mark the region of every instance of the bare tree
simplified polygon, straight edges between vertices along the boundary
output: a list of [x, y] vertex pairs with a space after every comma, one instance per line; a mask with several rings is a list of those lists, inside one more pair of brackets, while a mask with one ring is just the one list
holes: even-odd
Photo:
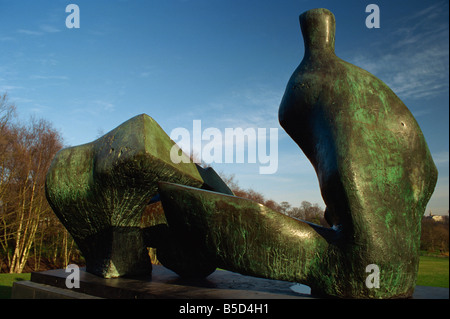
[[438, 252], [444, 253], [449, 251], [449, 227], [448, 220], [445, 222], [440, 222], [436, 221], [431, 218], [424, 217], [422, 220], [421, 229], [421, 250], [432, 252]]
[[284, 214], [288, 214], [287, 213], [291, 207], [291, 204], [286, 201], [284, 201], [280, 203], [281, 212]]
[[8, 96], [6, 93], [0, 96], [0, 130], [7, 125], [10, 121], [15, 115], [15, 111], [16, 111], [15, 105], [9, 102]]
[[7, 94], [3, 94], [0, 98], [0, 248], [7, 253], [8, 249], [8, 244], [12, 236], [9, 225], [10, 214], [9, 207], [9, 201], [7, 197], [7, 193], [10, 183], [13, 179], [14, 173], [11, 169], [10, 164], [11, 159], [10, 156], [12, 147], [12, 143], [14, 139], [13, 133], [10, 128], [10, 124], [15, 115], [15, 107], [13, 104], [9, 103]]
[[39, 226], [45, 216], [50, 214], [51, 210], [45, 198], [45, 176], [51, 161], [58, 150], [62, 147], [61, 138], [58, 132], [52, 128], [51, 124], [44, 120], [31, 119], [29, 126], [10, 122], [14, 111], [14, 106], [8, 102], [7, 96], [3, 95], [0, 101], [0, 128], [1, 132], [0, 139], [0, 247], [6, 256], [9, 273], [21, 273], [26, 263]]
[[290, 216], [320, 225], [325, 226], [330, 226], [326, 222], [324, 218], [324, 211], [317, 203], [313, 204], [307, 201], [303, 201], [300, 207], [294, 207], [289, 210], [285, 213]]
[[49, 123], [43, 120], [37, 121], [33, 119], [29, 127], [19, 127], [17, 130], [17, 141], [14, 156], [16, 160], [14, 162], [16, 168], [18, 168], [17, 177], [12, 186], [16, 192], [15, 197], [18, 205], [16, 208], [15, 222], [14, 251], [11, 261], [10, 272], [19, 273], [23, 270], [41, 218], [45, 214], [50, 213], [50, 208], [45, 197], [45, 179], [46, 173], [55, 154], [62, 146], [60, 140], [59, 134], [53, 129]]

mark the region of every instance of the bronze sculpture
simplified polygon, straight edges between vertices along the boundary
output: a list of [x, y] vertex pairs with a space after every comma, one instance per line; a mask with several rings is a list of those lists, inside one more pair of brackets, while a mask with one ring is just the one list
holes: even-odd
[[[354, 273], [364, 274], [364, 268], [369, 264], [377, 264], [381, 270], [381, 277], [384, 287], [367, 291], [362, 296], [380, 296], [385, 297], [410, 296], [414, 288], [418, 267], [421, 219], [436, 184], [437, 171], [420, 128], [408, 109], [389, 87], [370, 73], [340, 59], [334, 53], [335, 20], [333, 14], [325, 9], [315, 9], [300, 15], [300, 21], [305, 43], [305, 57], [290, 79], [279, 110], [280, 123], [301, 148], [313, 165], [318, 175], [322, 195], [327, 206], [325, 217], [329, 224], [339, 229], [341, 238], [339, 243], [344, 264], [348, 264]], [[343, 296], [358, 295], [358, 285], [354, 286], [346, 278], [331, 294], [340, 296], [339, 287], [349, 286]]]
[[146, 244], [148, 237], [152, 237], [151, 229], [142, 229], [141, 224], [141, 216], [146, 206], [157, 193], [159, 180], [170, 180], [174, 182], [233, 194], [212, 169], [206, 170], [193, 163], [173, 164], [168, 153], [174, 143], [151, 117], [143, 114], [130, 119], [94, 142], [61, 150], [55, 157], [47, 174], [46, 181], [46, 196], [54, 212], [71, 234], [85, 257], [88, 271], [106, 278], [128, 275], [151, 274], [151, 266]]
[[[421, 218], [436, 183], [437, 171], [420, 128], [408, 109], [389, 87], [370, 73], [338, 58], [334, 53], [335, 17], [327, 9], [312, 9], [299, 16], [305, 45], [305, 56], [289, 81], [279, 109], [279, 122], [299, 146], [315, 168], [326, 207], [326, 218], [332, 228], [326, 228], [288, 217], [252, 201], [236, 197], [212, 170], [204, 170], [192, 163], [176, 166], [168, 158], [172, 142], [152, 119], [144, 115], [134, 118], [95, 142], [62, 151], [56, 157], [47, 176], [47, 195], [52, 208], [77, 241], [88, 262], [88, 271], [107, 277], [151, 272], [151, 267], [145, 255], [145, 246], [156, 247], [162, 264], [184, 277], [204, 277], [219, 267], [248, 275], [303, 283], [310, 286], [315, 295], [346, 298], [398, 298], [412, 296], [418, 269]], [[138, 223], [143, 209], [156, 194], [160, 196], [167, 221], [144, 229]], [[380, 271], [379, 287], [367, 286], [367, 268], [375, 264]]]
[[[174, 185], [160, 184], [160, 191], [169, 226], [192, 231], [197, 236], [203, 235], [209, 253], [216, 256], [219, 267], [246, 274], [275, 279], [295, 281], [309, 285], [316, 295], [350, 298], [390, 298], [409, 297], [413, 294], [418, 268], [421, 217], [436, 184], [437, 171], [419, 126], [405, 105], [384, 83], [369, 73], [338, 58], [334, 53], [335, 22], [333, 14], [325, 9], [314, 9], [301, 14], [300, 21], [305, 43], [305, 56], [288, 83], [279, 111], [280, 123], [306, 154], [316, 170], [326, 205], [326, 219], [333, 228], [325, 228], [289, 218], [260, 205], [246, 200]], [[367, 285], [367, 266], [376, 265], [380, 271], [380, 286], [375, 288]]]

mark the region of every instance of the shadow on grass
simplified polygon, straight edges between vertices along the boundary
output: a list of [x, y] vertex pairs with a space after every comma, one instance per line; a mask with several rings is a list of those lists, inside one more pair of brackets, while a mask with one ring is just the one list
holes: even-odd
[[0, 299], [9, 299], [11, 298], [12, 288], [13, 287], [5, 286], [0, 286]]
[[[9, 299], [11, 298], [12, 290], [12, 284], [14, 283], [11, 283], [11, 285], [0, 285], [0, 299]], [[23, 281], [28, 279], [17, 277], [13, 279], [13, 282], [18, 281]]]

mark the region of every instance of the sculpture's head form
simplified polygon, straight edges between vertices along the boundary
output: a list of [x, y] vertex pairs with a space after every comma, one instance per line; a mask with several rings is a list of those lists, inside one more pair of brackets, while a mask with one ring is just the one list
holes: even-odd
[[299, 17], [300, 24], [304, 40], [305, 50], [310, 51], [321, 51], [325, 50], [334, 52], [335, 40], [335, 26], [336, 28], [335, 18], [332, 12], [326, 9], [320, 8], [307, 11], [301, 14]]

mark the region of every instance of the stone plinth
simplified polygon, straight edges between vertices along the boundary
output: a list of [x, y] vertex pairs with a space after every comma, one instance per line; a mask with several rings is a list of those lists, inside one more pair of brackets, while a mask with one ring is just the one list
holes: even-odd
[[[187, 280], [181, 278], [173, 272], [164, 267], [154, 265], [152, 276], [131, 278], [118, 278], [106, 279], [91, 274], [80, 268], [80, 288], [66, 289], [66, 278], [69, 274], [63, 269], [32, 273], [30, 281], [20, 281], [14, 283], [12, 295], [12, 299], [95, 299], [99, 298], [114, 299], [317, 299], [310, 295], [308, 287], [294, 283], [250, 277], [227, 271], [217, 270], [205, 279], [201, 280]], [[417, 286], [414, 295], [414, 299], [449, 299], [449, 288], [444, 288]]]

